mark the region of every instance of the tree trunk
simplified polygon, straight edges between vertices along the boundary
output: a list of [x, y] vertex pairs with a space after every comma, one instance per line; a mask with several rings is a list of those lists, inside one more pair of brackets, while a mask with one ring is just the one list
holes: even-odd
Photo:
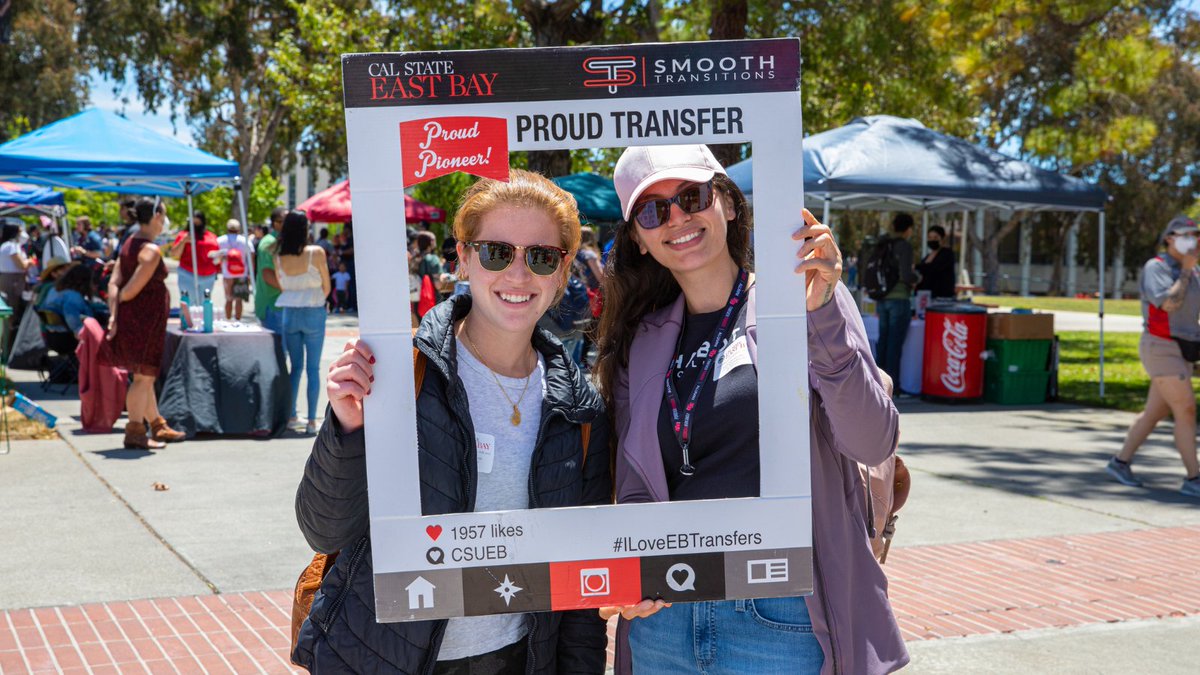
[[969, 233], [972, 245], [984, 250], [984, 275], [983, 286], [987, 294], [994, 295], [998, 293], [1000, 288], [1000, 266], [998, 249], [1001, 241], [1018, 227], [1021, 221], [1021, 216], [1020, 212], [1014, 212], [1007, 222], [990, 235], [985, 236], [982, 242], [974, 232]]
[[1125, 233], [1118, 234], [1116, 249], [1113, 256], [1112, 283], [1111, 299], [1119, 299], [1122, 297], [1122, 290], [1125, 279], [1125, 258], [1127, 238]]

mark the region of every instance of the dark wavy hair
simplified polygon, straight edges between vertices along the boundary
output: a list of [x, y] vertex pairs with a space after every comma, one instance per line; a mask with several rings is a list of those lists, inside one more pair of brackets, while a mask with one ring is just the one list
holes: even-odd
[[289, 255], [300, 255], [307, 244], [309, 225], [309, 221], [304, 211], [292, 210], [286, 214], [284, 218], [275, 252], [280, 256]]
[[[610, 410], [615, 410], [613, 399], [618, 371], [628, 367], [630, 346], [642, 320], [647, 314], [672, 304], [682, 290], [670, 271], [648, 254], [643, 255], [632, 235], [633, 222], [623, 222], [618, 225], [613, 246], [603, 270], [602, 293], [604, 301], [596, 338], [599, 349], [596, 368], [601, 392]], [[740, 268], [753, 270], [753, 252], [751, 244], [752, 219], [746, 198], [733, 181], [723, 174], [716, 174], [712, 180], [719, 193], [727, 195], [733, 203], [734, 218], [729, 221], [727, 229], [727, 247], [732, 258]]]
[[141, 225], [149, 224], [156, 213], [166, 213], [166, 208], [164, 203], [159, 199], [145, 197], [141, 197], [134, 203], [133, 212], [136, 222]]
[[55, 287], [58, 291], [75, 290], [87, 299], [96, 294], [91, 269], [85, 266], [73, 262], [67, 272], [55, 282]]
[[207, 230], [207, 217], [205, 213], [201, 211], [195, 211], [193, 214], [194, 221], [200, 221], [194, 224], [197, 233], [202, 233]]
[[3, 227], [0, 230], [0, 244], [10, 240], [18, 238], [21, 230], [20, 225], [11, 222], [3, 223]]

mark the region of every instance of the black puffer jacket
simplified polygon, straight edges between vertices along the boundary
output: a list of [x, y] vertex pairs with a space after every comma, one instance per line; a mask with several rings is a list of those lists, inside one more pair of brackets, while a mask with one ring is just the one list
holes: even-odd
[[[447, 621], [376, 624], [363, 432], [342, 433], [333, 415], [328, 411], [299, 486], [296, 503], [299, 525], [311, 547], [320, 552], [341, 552], [316, 597], [292, 657], [314, 673], [431, 673]], [[610, 503], [611, 496], [608, 423], [601, 400], [563, 350], [562, 345], [543, 330], [536, 331], [532, 343], [545, 359], [546, 390], [538, 446], [534, 451], [531, 468], [531, 509]], [[414, 343], [428, 359], [423, 384], [417, 402], [422, 511], [426, 515], [473, 511], [475, 502], [476, 469], [474, 433], [465, 389], [457, 374], [453, 325], [470, 311], [470, 296], [461, 296], [439, 304], [424, 317]], [[606, 630], [595, 609], [530, 615], [528, 673], [601, 674], [606, 668]], [[580, 470], [583, 457], [580, 424], [592, 423], [587, 462]]]

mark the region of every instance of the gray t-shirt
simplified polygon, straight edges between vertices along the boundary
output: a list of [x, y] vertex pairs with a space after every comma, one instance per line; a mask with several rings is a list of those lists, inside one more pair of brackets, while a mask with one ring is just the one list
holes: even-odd
[[[538, 364], [529, 378], [527, 391], [525, 378], [495, 376], [461, 342], [457, 343], [458, 374], [464, 383], [476, 436], [478, 477], [475, 512], [528, 509], [529, 505], [528, 477], [541, 418], [545, 386], [545, 364], [539, 353]], [[524, 614], [457, 618], [449, 620], [438, 656], [439, 661], [453, 660], [487, 653], [507, 646], [523, 638], [528, 631]], [[519, 399], [520, 425], [512, 425], [513, 407], [498, 389], [497, 377], [514, 403]]]
[[1200, 277], [1194, 270], [1182, 307], [1172, 312], [1165, 312], [1160, 308], [1171, 287], [1179, 278], [1182, 272], [1179, 262], [1166, 253], [1151, 259], [1144, 265], [1140, 284], [1142, 312], [1145, 330], [1152, 335], [1166, 339], [1175, 337], [1193, 341], [1200, 341]]

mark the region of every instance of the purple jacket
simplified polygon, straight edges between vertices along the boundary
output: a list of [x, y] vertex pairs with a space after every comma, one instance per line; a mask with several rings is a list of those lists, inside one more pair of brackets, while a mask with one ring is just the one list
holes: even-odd
[[[893, 452], [898, 442], [899, 415], [883, 386], [869, 349], [868, 339], [851, 294], [839, 284], [833, 302], [808, 314], [809, 368], [812, 391], [810, 445], [812, 478], [815, 593], [807, 599], [815, 633], [826, 657], [821, 675], [888, 673], [907, 665], [909, 658], [887, 598], [887, 579], [873, 556], [869, 542], [866, 497], [856, 461], [871, 466], [879, 465]], [[615, 480], [618, 503], [667, 501], [669, 497], [657, 431], [667, 365], [672, 357], [682, 325], [684, 300], [682, 296], [672, 305], [645, 316], [631, 346], [628, 368], [619, 374], [614, 396], [618, 449]], [[747, 307], [747, 332], [751, 358], [757, 364], [755, 290], [751, 287]], [[618, 634], [617, 675], [630, 674], [626, 626], [624, 621]]]

